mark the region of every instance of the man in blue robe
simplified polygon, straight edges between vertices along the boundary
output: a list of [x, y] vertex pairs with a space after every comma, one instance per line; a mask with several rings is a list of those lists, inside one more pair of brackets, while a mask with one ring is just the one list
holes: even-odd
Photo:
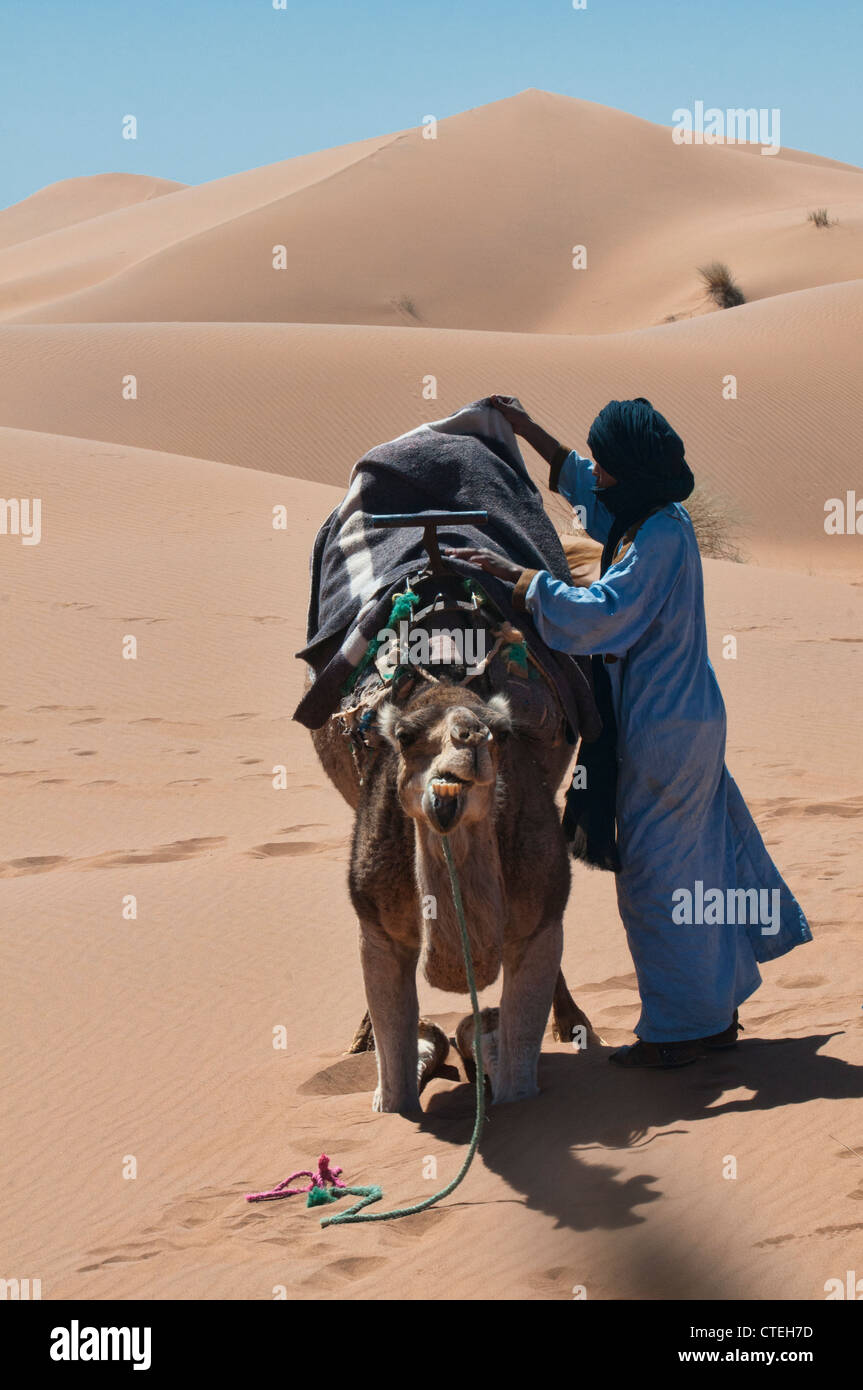
[[[514, 604], [527, 610], [543, 640], [553, 649], [591, 655], [605, 728], [599, 747], [582, 745], [579, 760], [586, 774], [587, 789], [570, 791], [566, 818], [579, 856], [616, 872], [617, 898], [637, 976], [642, 1006], [635, 1045], [615, 1051], [610, 1060], [626, 1066], [676, 1067], [737, 1042], [738, 1006], [761, 985], [758, 962], [774, 959], [812, 938], [805, 915], [772, 861], [737, 786], [725, 767], [726, 713], [717, 680], [708, 657], [701, 559], [691, 519], [681, 504], [695, 486], [680, 437], [646, 399], [610, 402], [595, 420], [587, 440], [595, 463], [564, 447], [532, 420], [513, 398], [493, 397], [495, 405], [551, 466], [550, 486], [577, 508], [587, 533], [604, 546], [601, 578], [588, 587], [571, 587], [543, 571], [523, 571], [489, 550], [450, 551], [515, 584]], [[603, 798], [609, 810], [610, 837], [602, 844]]]

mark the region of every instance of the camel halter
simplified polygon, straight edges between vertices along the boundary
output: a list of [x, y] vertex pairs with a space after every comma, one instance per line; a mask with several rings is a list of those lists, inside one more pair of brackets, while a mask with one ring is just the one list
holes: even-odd
[[[387, 1212], [369, 1212], [362, 1210], [383, 1198], [383, 1191], [379, 1185], [349, 1186], [340, 1181], [341, 1167], [332, 1168], [326, 1154], [321, 1155], [316, 1174], [307, 1169], [295, 1173], [274, 1188], [264, 1192], [247, 1194], [245, 1200], [255, 1202], [273, 1200], [306, 1192], [308, 1206], [328, 1204], [346, 1195], [358, 1196], [361, 1200], [343, 1212], [321, 1219], [321, 1226], [391, 1220], [418, 1213], [433, 1206], [453, 1192], [465, 1177], [477, 1151], [485, 1119], [485, 1099], [481, 1020], [469, 940], [457, 872], [447, 836], [441, 833], [441, 844], [449, 875], [452, 894], [458, 922], [474, 1021], [474, 1050], [476, 1066], [476, 1114], [473, 1132], [466, 1157], [457, 1175], [442, 1189], [423, 1201]], [[311, 1180], [306, 1187], [292, 1187], [291, 1183], [298, 1177], [307, 1177]]]
[[467, 1154], [459, 1172], [444, 1188], [423, 1201], [387, 1212], [363, 1212], [363, 1208], [381, 1199], [383, 1191], [378, 1187], [363, 1189], [330, 1187], [324, 1200], [336, 1200], [344, 1193], [363, 1193], [362, 1200], [343, 1212], [321, 1219], [321, 1226], [390, 1220], [414, 1214], [432, 1207], [455, 1190], [466, 1176], [477, 1150], [485, 1118], [485, 1083], [482, 1050], [482, 1023], [476, 989], [470, 946], [458, 876], [447, 836], [441, 835], [441, 844], [449, 875], [452, 894], [458, 922], [474, 1021], [474, 1049], [476, 1064], [476, 1112], [474, 1128]]

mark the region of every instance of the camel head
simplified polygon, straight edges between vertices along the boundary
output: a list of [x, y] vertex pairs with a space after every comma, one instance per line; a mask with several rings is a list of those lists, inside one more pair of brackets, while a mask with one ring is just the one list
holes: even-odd
[[502, 747], [513, 728], [509, 703], [504, 695], [495, 695], [486, 701], [464, 687], [441, 684], [423, 690], [403, 707], [384, 706], [379, 717], [379, 731], [398, 755], [397, 786], [399, 802], [407, 815], [439, 834], [448, 834], [458, 826], [476, 823], [489, 815], [494, 805], [496, 782]]

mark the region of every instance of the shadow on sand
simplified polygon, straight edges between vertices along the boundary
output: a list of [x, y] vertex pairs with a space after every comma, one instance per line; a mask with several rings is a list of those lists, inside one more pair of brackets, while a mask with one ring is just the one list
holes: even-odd
[[[558, 1224], [577, 1231], [624, 1228], [646, 1220], [635, 1209], [660, 1197], [659, 1179], [649, 1171], [650, 1144], [661, 1134], [686, 1133], [689, 1124], [719, 1115], [765, 1111], [818, 1099], [859, 1099], [863, 1094], [863, 1069], [818, 1052], [837, 1032], [786, 1040], [741, 1042], [735, 1051], [714, 1054], [691, 1066], [671, 1071], [626, 1071], [608, 1064], [609, 1049], [595, 1048], [585, 1054], [546, 1054], [540, 1059], [540, 1097], [490, 1110], [481, 1144], [482, 1161], [524, 1197], [528, 1206], [554, 1217]], [[454, 1089], [425, 1094], [426, 1109], [420, 1128], [442, 1142], [461, 1146], [469, 1140], [473, 1118], [473, 1090], [466, 1084]], [[625, 1178], [613, 1163], [582, 1162], [578, 1153], [644, 1149], [645, 1172]], [[754, 1092], [751, 1096], [721, 1098], [742, 1088]]]

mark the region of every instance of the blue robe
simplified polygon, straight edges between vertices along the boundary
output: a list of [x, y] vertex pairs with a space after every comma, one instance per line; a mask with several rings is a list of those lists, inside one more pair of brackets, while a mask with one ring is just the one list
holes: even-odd
[[[636, 970], [643, 1008], [635, 1032], [646, 1041], [679, 1041], [711, 1035], [728, 1028], [735, 1008], [762, 983], [757, 962], [779, 957], [812, 937], [805, 916], [771, 859], [738, 788], [725, 766], [726, 716], [719, 685], [708, 657], [701, 560], [690, 516], [681, 505], [671, 503], [643, 523], [629, 547], [590, 588], [571, 587], [540, 571], [526, 592], [526, 605], [542, 638], [553, 649], [575, 653], [613, 655], [619, 660], [607, 664], [618, 731], [617, 819], [622, 870], [616, 876], [618, 904]], [[614, 519], [597, 495], [590, 462], [573, 451], [562, 466], [558, 489], [581, 513], [588, 534], [605, 543]]]

